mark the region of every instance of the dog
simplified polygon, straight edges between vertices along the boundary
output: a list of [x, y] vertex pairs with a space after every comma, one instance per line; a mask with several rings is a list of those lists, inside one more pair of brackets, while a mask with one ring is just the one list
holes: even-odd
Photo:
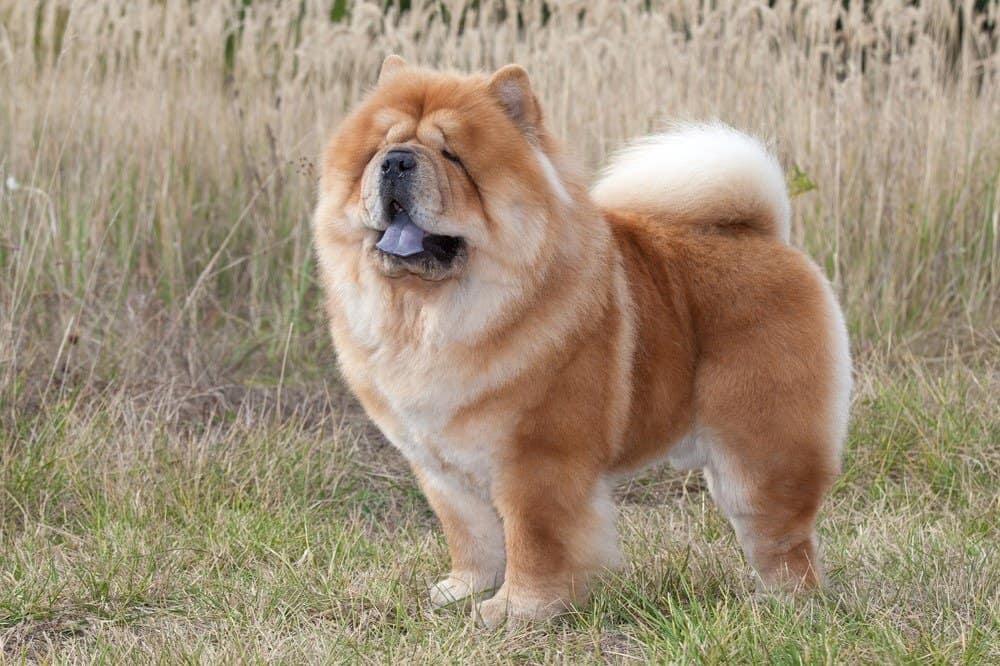
[[429, 591], [434, 605], [494, 592], [472, 607], [482, 625], [547, 618], [585, 600], [595, 573], [621, 565], [612, 494], [615, 481], [659, 461], [704, 472], [711, 495], [730, 523], [763, 589], [796, 591], [816, 588], [822, 580], [814, 523], [821, 500], [839, 471], [851, 389], [849, 346], [843, 316], [828, 281], [811, 259], [790, 245], [790, 204], [781, 168], [758, 140], [721, 124], [683, 125], [636, 142], [617, 154], [589, 192], [582, 169], [550, 132], [524, 68], [510, 64], [487, 76], [431, 71], [389, 56], [372, 91], [337, 128], [325, 149], [313, 227], [319, 274], [340, 371], [372, 420], [408, 461], [447, 538], [452, 571]]

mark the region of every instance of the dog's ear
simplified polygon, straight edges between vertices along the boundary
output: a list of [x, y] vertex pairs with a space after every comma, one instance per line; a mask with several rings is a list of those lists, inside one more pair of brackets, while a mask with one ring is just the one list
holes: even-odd
[[391, 54], [385, 58], [381, 67], [377, 82], [380, 85], [396, 74], [406, 68], [407, 64], [405, 60], [400, 55]]
[[528, 75], [525, 69], [519, 65], [510, 64], [503, 67], [493, 74], [488, 84], [488, 89], [491, 95], [498, 101], [505, 112], [525, 133], [534, 134], [541, 122], [541, 111], [538, 103], [532, 92]]

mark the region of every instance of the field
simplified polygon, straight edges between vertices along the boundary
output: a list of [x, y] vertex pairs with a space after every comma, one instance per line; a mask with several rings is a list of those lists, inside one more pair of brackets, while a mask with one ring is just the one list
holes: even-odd
[[[836, 2], [638, 1], [415, 2], [408, 12], [391, 3], [155, 0], [17, 0], [0, 4], [0, 659], [5, 661], [206, 662], [563, 662], [1000, 663], [1000, 36], [996, 2]], [[845, 306], [855, 360], [856, 389], [844, 470], [821, 515], [820, 531], [831, 580], [826, 593], [795, 601], [757, 596], [730, 529], [710, 501], [700, 477], [657, 468], [619, 488], [620, 523], [628, 567], [601, 580], [592, 603], [551, 623], [509, 631], [477, 630], [460, 608], [433, 612], [423, 594], [447, 565], [443, 537], [403, 460], [379, 436], [341, 385], [320, 309], [308, 236], [322, 137], [373, 82], [382, 58], [391, 51], [426, 65], [488, 70], [516, 60], [528, 69], [552, 127], [593, 170], [624, 140], [675, 119], [717, 118], [770, 139], [788, 172], [794, 207], [793, 239], [824, 267]]]

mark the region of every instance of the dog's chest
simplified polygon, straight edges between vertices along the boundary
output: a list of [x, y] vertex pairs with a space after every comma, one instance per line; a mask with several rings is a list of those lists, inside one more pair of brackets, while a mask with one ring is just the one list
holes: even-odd
[[453, 324], [456, 314], [425, 307], [413, 310], [401, 307], [376, 289], [367, 289], [346, 280], [336, 281], [338, 306], [333, 309], [336, 319], [333, 332], [343, 373], [375, 422], [390, 441], [424, 474], [444, 475], [476, 487], [489, 487], [495, 454], [509, 437], [515, 421], [513, 410], [485, 404], [483, 397], [498, 388], [512, 370], [508, 362], [485, 363], [454, 339], [464, 337]]
[[449, 361], [447, 355], [438, 356], [427, 353], [400, 353], [383, 346], [377, 352], [367, 355], [366, 368], [359, 368], [384, 410], [369, 409], [369, 414], [387, 437], [404, 455], [425, 474], [444, 477], [484, 491], [491, 483], [494, 456], [509, 436], [512, 420], [510, 414], [499, 414], [492, 408], [477, 406], [476, 378]]

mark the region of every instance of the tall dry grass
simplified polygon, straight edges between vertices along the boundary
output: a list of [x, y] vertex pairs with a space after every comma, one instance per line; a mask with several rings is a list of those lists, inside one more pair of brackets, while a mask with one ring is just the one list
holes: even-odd
[[528, 67], [553, 129], [595, 169], [614, 147], [673, 118], [717, 118], [771, 138], [786, 167], [817, 187], [795, 198], [794, 234], [834, 279], [846, 307], [855, 346], [862, 355], [904, 347], [919, 354], [988, 357], [997, 349], [1000, 183], [1000, 72], [995, 27], [1000, 11], [994, 2], [975, 14], [972, 2], [873, 3], [760, 2], [482, 2], [476, 11], [464, 0], [418, 3], [423, 9], [383, 12], [383, 2], [350, 3], [348, 16], [333, 22], [330, 2], [238, 2], [22, 0], [0, 6], [0, 169], [7, 184], [0, 196], [0, 384], [4, 402], [62, 383], [217, 381], [232, 375], [272, 382], [287, 371], [302, 379], [329, 372], [330, 355], [318, 314], [307, 228], [314, 195], [315, 159], [326, 132], [370, 86], [383, 55], [394, 51], [419, 64], [486, 70], [514, 60]]

